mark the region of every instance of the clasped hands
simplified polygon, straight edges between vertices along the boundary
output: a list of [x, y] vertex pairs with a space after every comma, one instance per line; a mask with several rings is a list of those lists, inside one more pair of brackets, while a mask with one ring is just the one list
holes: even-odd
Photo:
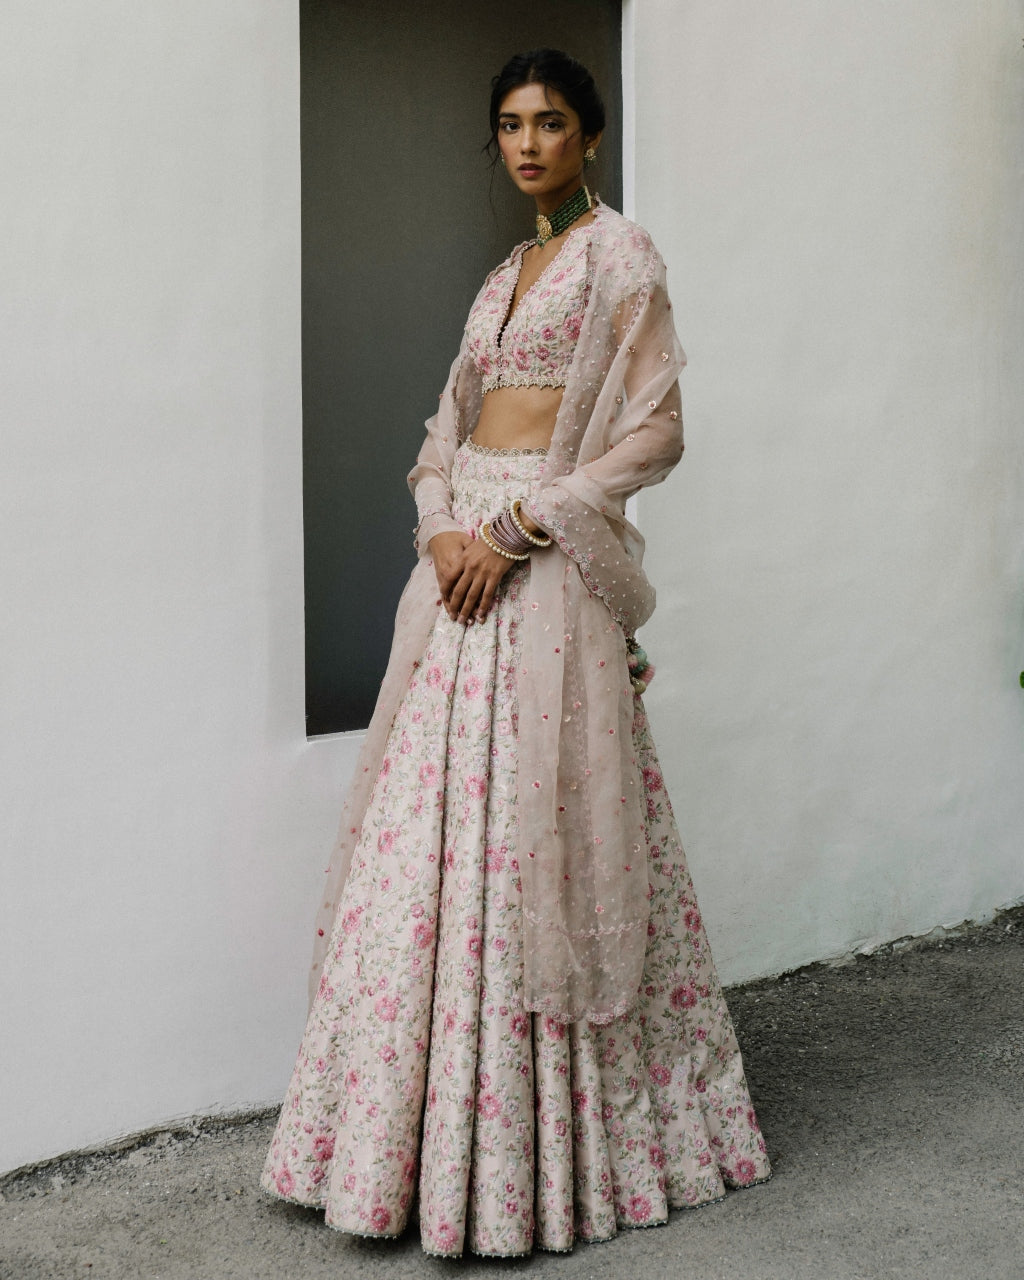
[[430, 540], [429, 547], [443, 604], [450, 618], [464, 624], [484, 621], [490, 611], [499, 584], [514, 562], [492, 550], [483, 540], [462, 532], [450, 531], [437, 534]]

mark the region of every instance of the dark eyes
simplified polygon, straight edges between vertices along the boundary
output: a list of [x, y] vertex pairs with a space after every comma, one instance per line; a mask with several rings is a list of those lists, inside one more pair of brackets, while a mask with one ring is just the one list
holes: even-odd
[[[540, 129], [548, 131], [560, 132], [564, 129], [562, 123], [554, 119], [548, 119], [541, 122]], [[507, 134], [511, 133], [517, 130], [520, 126], [518, 121], [507, 120], [499, 124], [499, 132]]]

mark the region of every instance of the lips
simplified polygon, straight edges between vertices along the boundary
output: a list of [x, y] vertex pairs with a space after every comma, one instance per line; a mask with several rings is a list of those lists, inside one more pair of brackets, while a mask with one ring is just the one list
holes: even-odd
[[534, 176], [544, 171], [541, 166], [527, 164], [518, 167], [518, 172], [525, 176]]

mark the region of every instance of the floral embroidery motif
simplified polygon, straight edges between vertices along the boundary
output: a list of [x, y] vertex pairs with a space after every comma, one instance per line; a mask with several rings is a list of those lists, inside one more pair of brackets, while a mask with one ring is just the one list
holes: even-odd
[[467, 348], [480, 374], [484, 393], [504, 386], [534, 386], [565, 387], [590, 290], [589, 228], [594, 224], [584, 224], [570, 231], [565, 244], [510, 312], [525, 252], [532, 242], [522, 244], [493, 272], [470, 314], [466, 328]]
[[[486, 623], [463, 629], [442, 611], [396, 714], [330, 938], [328, 956], [262, 1177], [263, 1189], [288, 1201], [325, 1208], [329, 1226], [363, 1235], [395, 1236], [406, 1227], [418, 1185], [422, 1247], [432, 1254], [517, 1254], [609, 1238], [622, 1228], [664, 1222], [669, 1208], [701, 1205], [770, 1176], [769, 1163], [745, 1082], [740, 1054], [708, 945], [640, 697], [636, 697], [633, 739], [643, 777], [651, 909], [643, 984], [634, 1010], [606, 1026], [561, 1023], [522, 1008], [522, 917], [517, 820], [517, 754], [520, 636], [531, 571], [526, 563], [509, 571]], [[453, 465], [454, 516], [471, 532], [514, 497], [528, 496], [545, 460], [461, 448]]]

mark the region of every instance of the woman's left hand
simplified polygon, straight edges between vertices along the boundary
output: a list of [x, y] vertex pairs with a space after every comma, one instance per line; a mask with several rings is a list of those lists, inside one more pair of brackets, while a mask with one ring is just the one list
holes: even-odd
[[484, 621], [492, 607], [497, 587], [512, 565], [512, 561], [492, 550], [481, 538], [476, 537], [463, 550], [463, 572], [452, 586], [444, 602], [450, 617], [465, 624]]

